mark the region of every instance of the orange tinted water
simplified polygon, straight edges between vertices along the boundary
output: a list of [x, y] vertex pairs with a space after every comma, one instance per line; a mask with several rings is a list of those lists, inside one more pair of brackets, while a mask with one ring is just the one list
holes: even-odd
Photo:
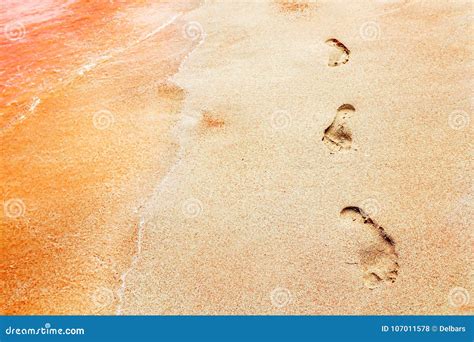
[[[169, 2], [131, 1], [39, 0], [8, 0], [0, 5], [0, 20], [2, 32], [0, 36], [0, 105], [1, 111], [0, 128], [21, 119], [18, 114], [27, 114], [31, 106], [35, 106], [35, 99], [48, 91], [69, 81], [75, 77], [74, 71], [83, 72], [139, 40], [175, 13], [186, 11], [194, 6], [192, 2]], [[130, 15], [139, 15], [141, 9], [146, 16], [146, 9], [153, 5], [153, 9], [149, 20], [133, 20]]]
[[[169, 76], [176, 72], [182, 60], [197, 43], [183, 36], [182, 29], [185, 22], [178, 18], [168, 26], [164, 25], [177, 15], [196, 7], [194, 2], [161, 3], [142, 1], [49, 1], [9, 1], [1, 3], [0, 16], [3, 31], [0, 37], [0, 90], [0, 146], [2, 170], [0, 174], [0, 192], [2, 207], [0, 243], [0, 309], [5, 314], [114, 313], [118, 304], [122, 276], [129, 267], [137, 246], [137, 230], [143, 205], [155, 188], [173, 160], [176, 146], [169, 132], [176, 121], [184, 91], [168, 81]], [[112, 121], [104, 128], [95, 120], [97, 113], [111, 116]]]

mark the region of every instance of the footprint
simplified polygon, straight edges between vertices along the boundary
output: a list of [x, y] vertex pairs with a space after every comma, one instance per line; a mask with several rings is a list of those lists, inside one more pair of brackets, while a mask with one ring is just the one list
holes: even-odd
[[347, 124], [347, 119], [350, 118], [355, 111], [355, 109], [352, 105], [348, 104], [342, 104], [338, 109], [335, 118], [331, 124], [324, 132], [323, 141], [328, 147], [332, 152], [343, 150], [347, 150], [351, 149], [352, 143], [352, 133], [350, 129]]
[[220, 128], [224, 126], [225, 124], [224, 120], [220, 118], [217, 114], [210, 111], [204, 111], [202, 115], [202, 120], [204, 127], [209, 128]]
[[334, 47], [333, 48], [329, 56], [328, 66], [333, 67], [340, 65], [345, 64], [349, 61], [350, 50], [342, 43], [338, 40], [334, 38], [333, 38], [326, 40], [326, 44], [332, 47]]
[[363, 278], [365, 286], [370, 289], [376, 288], [385, 283], [394, 283], [398, 275], [399, 266], [398, 261], [398, 256], [395, 249], [395, 241], [385, 232], [384, 228], [380, 226], [374, 221], [361, 209], [357, 207], [346, 207], [340, 213], [342, 217], [348, 218], [355, 222], [362, 228], [364, 228], [367, 235], [361, 237], [360, 241], [358, 241], [359, 255], [359, 264], [364, 274]]
[[276, 2], [282, 12], [291, 13], [302, 12], [306, 11], [311, 8], [310, 7], [314, 6], [314, 3], [310, 1], [306, 0], [277, 0]]

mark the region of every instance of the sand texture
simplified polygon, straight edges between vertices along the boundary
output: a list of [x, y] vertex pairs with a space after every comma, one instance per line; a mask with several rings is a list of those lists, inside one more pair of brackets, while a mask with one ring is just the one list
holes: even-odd
[[[473, 314], [473, 180], [472, 80], [473, 70], [473, 2], [466, 1], [280, 1], [224, 1], [109, 4], [94, 10], [79, 1], [69, 5], [61, 25], [42, 26], [29, 17], [15, 17], [25, 25], [22, 39], [1, 38], [0, 59], [4, 72], [0, 139], [1, 165], [0, 308], [4, 314], [384, 314]], [[66, 37], [68, 44], [40, 45], [53, 32]], [[71, 19], [83, 15], [84, 23]]]

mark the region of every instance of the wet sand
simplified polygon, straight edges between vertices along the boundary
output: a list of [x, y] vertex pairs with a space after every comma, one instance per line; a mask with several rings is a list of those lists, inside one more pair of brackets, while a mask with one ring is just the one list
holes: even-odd
[[[139, 38], [128, 39], [107, 58], [89, 70], [45, 94], [30, 116], [2, 132], [2, 193], [5, 205], [2, 221], [2, 287], [7, 289], [0, 302], [3, 312], [9, 314], [380, 314], [472, 314], [472, 181], [471, 176], [472, 135], [470, 89], [472, 70], [472, 7], [469, 3], [395, 2], [276, 2], [207, 2], [200, 4], [166, 4], [170, 14], [155, 20], [145, 5], [120, 10]], [[115, 30], [130, 30], [128, 25], [114, 23]]]
[[[114, 31], [105, 31], [95, 44], [84, 42], [80, 31], [85, 24], [97, 29], [105, 19], [103, 13], [88, 9], [85, 21], [77, 26], [65, 19], [69, 35], [76, 37], [85, 52], [105, 56], [91, 66], [89, 56], [74, 48], [63, 47], [65, 51], [51, 51], [51, 47], [35, 46], [38, 54], [65, 53], [72, 59], [59, 62], [56, 68], [68, 76], [51, 83], [52, 91], [29, 87], [16, 99], [18, 104], [6, 105], [1, 139], [2, 153], [2, 288], [7, 289], [1, 297], [2, 311], [8, 314], [115, 313], [113, 306], [102, 307], [103, 301], [119, 301], [116, 291], [120, 286], [122, 274], [129, 268], [133, 256], [136, 252], [141, 209], [175, 158], [177, 146], [171, 130], [178, 120], [184, 91], [167, 80], [176, 71], [183, 59], [196, 43], [183, 35], [179, 15], [195, 5], [166, 6], [169, 15], [158, 14], [150, 20], [145, 13], [154, 7], [115, 9], [106, 14], [111, 18], [124, 15], [128, 21], [124, 24], [119, 19]], [[29, 101], [37, 96], [42, 100], [30, 111]], [[130, 31], [130, 17], [137, 22], [132, 37]], [[46, 69], [53, 62], [36, 61]], [[20, 107], [24, 116], [20, 121], [16, 110]], [[8, 54], [15, 46], [2, 51]], [[34, 74], [30, 78], [47, 76]]]

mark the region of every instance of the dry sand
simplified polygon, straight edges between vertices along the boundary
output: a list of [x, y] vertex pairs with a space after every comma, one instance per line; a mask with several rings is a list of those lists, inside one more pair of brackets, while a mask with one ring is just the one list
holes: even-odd
[[[472, 187], [472, 2], [397, 1], [314, 2], [208, 2], [188, 7], [176, 20], [149, 38], [118, 54], [49, 96], [37, 107], [38, 113], [1, 134], [5, 214], [9, 198], [21, 199], [23, 214], [2, 216], [2, 310], [8, 314], [53, 313], [144, 314], [472, 314], [473, 272]], [[100, 130], [90, 122], [97, 111], [114, 122]]]

